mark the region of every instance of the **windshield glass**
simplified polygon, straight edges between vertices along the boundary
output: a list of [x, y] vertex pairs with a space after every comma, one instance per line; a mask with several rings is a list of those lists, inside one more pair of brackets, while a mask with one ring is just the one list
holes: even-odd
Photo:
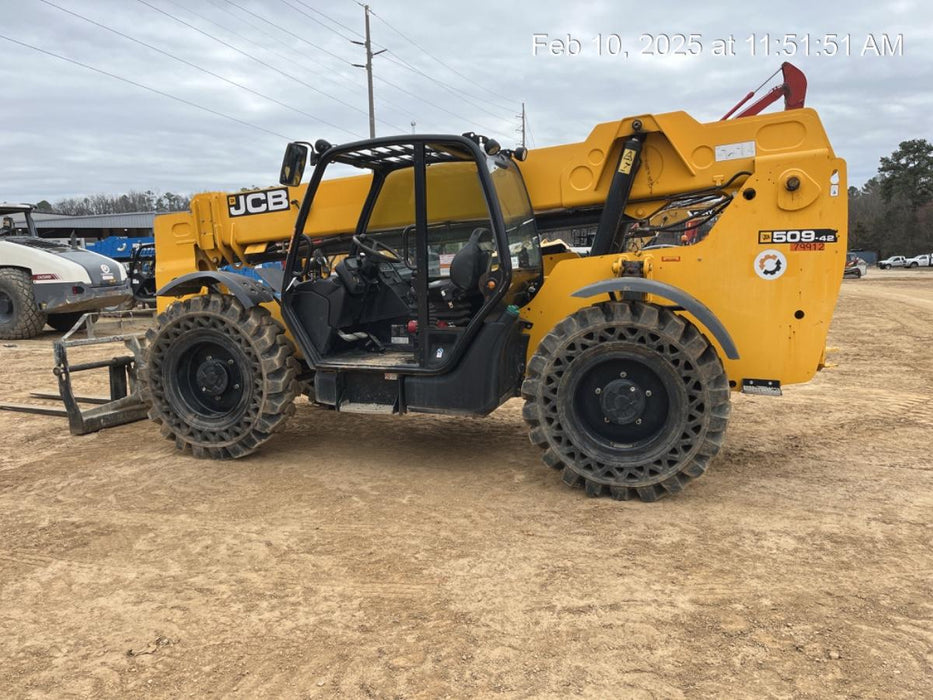
[[540, 244], [530, 201], [520, 171], [512, 160], [504, 156], [496, 156], [488, 159], [487, 164], [505, 222], [511, 260], [513, 270], [523, 269], [538, 270], [541, 266]]

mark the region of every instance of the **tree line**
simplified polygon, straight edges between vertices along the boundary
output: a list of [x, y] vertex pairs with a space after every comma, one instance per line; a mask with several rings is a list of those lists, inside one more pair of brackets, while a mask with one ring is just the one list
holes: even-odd
[[74, 216], [112, 214], [143, 212], [163, 212], [185, 211], [190, 207], [191, 196], [169, 192], [161, 193], [148, 190], [144, 192], [132, 191], [119, 195], [102, 194], [65, 198], [53, 203], [43, 200], [36, 204], [36, 211]]
[[878, 172], [860, 188], [849, 187], [849, 248], [855, 250], [871, 250], [883, 257], [897, 254], [911, 256], [923, 253], [933, 253], [933, 145], [924, 139], [903, 141], [890, 157], [881, 157]]

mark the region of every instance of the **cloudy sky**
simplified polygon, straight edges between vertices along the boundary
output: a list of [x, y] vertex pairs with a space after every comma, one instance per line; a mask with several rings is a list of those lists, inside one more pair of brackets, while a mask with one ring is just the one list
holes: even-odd
[[[478, 131], [515, 144], [522, 100], [526, 104], [531, 148], [583, 140], [595, 124], [637, 114], [685, 110], [701, 121], [715, 120], [788, 59], [808, 75], [807, 105], [818, 109], [837, 152], [848, 160], [850, 184], [859, 185], [874, 174], [881, 156], [890, 154], [901, 140], [933, 137], [933, 9], [925, 2], [808, 2], [628, 3], [617, 0], [508, 2], [488, 1], [371, 0], [374, 49], [388, 49], [374, 59], [377, 135], [411, 131], [411, 121], [421, 133]], [[274, 184], [287, 139], [345, 141], [368, 136], [366, 88], [362, 49], [363, 9], [355, 0], [0, 0], [4, 21], [0, 29], [1, 200], [34, 202], [88, 194], [148, 190], [190, 193]], [[546, 48], [534, 51], [535, 35], [563, 41], [576, 55], [554, 55]], [[732, 55], [713, 55], [731, 37]], [[659, 55], [678, 48], [694, 55]]]

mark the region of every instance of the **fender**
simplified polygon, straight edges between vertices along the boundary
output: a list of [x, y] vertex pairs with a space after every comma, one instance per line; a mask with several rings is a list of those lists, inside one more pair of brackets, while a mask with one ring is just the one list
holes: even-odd
[[200, 271], [184, 275], [173, 280], [158, 290], [157, 296], [173, 296], [177, 297], [200, 293], [201, 289], [206, 287], [213, 292], [221, 292], [220, 286], [224, 287], [247, 309], [267, 302], [274, 301], [275, 297], [271, 289], [253, 279], [236, 273], [220, 271]]
[[713, 335], [730, 360], [739, 360], [739, 354], [734, 342], [725, 327], [710, 309], [694, 297], [676, 287], [659, 281], [634, 277], [621, 277], [588, 285], [574, 292], [572, 296], [585, 298], [619, 292], [631, 292], [649, 294], [663, 298], [679, 306], [699, 320]]

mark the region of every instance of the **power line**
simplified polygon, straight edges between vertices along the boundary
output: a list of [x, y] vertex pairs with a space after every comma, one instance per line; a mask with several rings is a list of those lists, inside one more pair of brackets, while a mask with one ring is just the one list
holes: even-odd
[[[272, 54], [289, 63], [294, 63], [295, 59], [272, 49], [260, 43], [249, 37], [196, 12], [174, 0], [164, 0], [171, 4], [196, 17], [203, 21], [239, 38], [268, 53]], [[322, 79], [343, 90], [347, 89], [345, 84], [324, 73], [317, 72], [314, 67], [305, 62], [303, 54], [290, 49], [297, 55], [308, 72]], [[244, 19], [239, 19], [243, 23], [268, 37], [276, 39], [271, 33]], [[358, 107], [352, 107], [357, 111], [364, 111]], [[211, 4], [221, 10], [215, 3], [211, 0]]]
[[[173, 0], [165, 0], [186, 12], [247, 42], [290, 63], [294, 63], [296, 59], [292, 58], [259, 43], [248, 37], [186, 7]], [[296, 50], [286, 47], [297, 56], [304, 67], [312, 74], [330, 83], [340, 89], [346, 91], [347, 87], [346, 82], [341, 82], [326, 74], [318, 72], [306, 62], [306, 56]], [[407, 109], [380, 95], [379, 100], [407, 118], [414, 116]], [[278, 40], [272, 33], [254, 24], [247, 17], [238, 20], [260, 33], [272, 39]], [[398, 127], [381, 119], [376, 120], [397, 130]], [[364, 112], [361, 108], [355, 107], [356, 111]], [[214, 2], [210, 0], [212, 5], [217, 6]]]
[[388, 60], [428, 79], [460, 99], [492, 117], [498, 119], [502, 118], [501, 114], [496, 114], [490, 111], [483, 106], [466, 97], [465, 93], [429, 75], [411, 64], [390, 50]]
[[[384, 78], [379, 78], [382, 82], [418, 100], [423, 103], [433, 107], [466, 122], [472, 121], [466, 119], [460, 115], [446, 108], [432, 102], [421, 96], [417, 95], [398, 85]], [[368, 4], [355, 0], [356, 4], [363, 8], [367, 18], [366, 27], [367, 42], [370, 42], [368, 19], [369, 14], [374, 14]], [[490, 129], [482, 127], [487, 133], [494, 133], [504, 137], [503, 133], [494, 129]], [[421, 72], [408, 64], [407, 67], [416, 72]], [[372, 77], [371, 69], [368, 69], [368, 76]], [[426, 77], [432, 80], [434, 79], [422, 73]], [[354, 41], [353, 43], [360, 44], [361, 42]], [[493, 114], [494, 119], [499, 117]], [[369, 101], [372, 103], [372, 96]], [[388, 51], [388, 49], [383, 49], [383, 51]]]
[[536, 146], [534, 135], [531, 127], [530, 120], [526, 114], [525, 118], [526, 128], [527, 126], [528, 135], [531, 141], [532, 147], [535, 148]]
[[18, 40], [0, 34], [0, 38], [10, 42], [87, 69], [173, 100], [240, 124], [266, 133], [288, 141], [292, 139], [284, 135], [240, 119], [171, 94], [104, 70]]
[[[488, 87], [463, 74], [429, 52], [419, 44], [396, 28], [381, 16], [374, 12], [372, 14], [375, 16], [394, 32], [410, 43], [438, 63], [463, 79], [490, 94], [495, 95], [503, 99], [511, 99], [492, 90]], [[511, 111], [515, 107], [506, 107], [500, 104], [490, 102], [501, 109]]]
[[[355, 111], [366, 115], [365, 111], [343, 100], [321, 90], [300, 78], [282, 70], [255, 56], [179, 18], [164, 10], [153, 5], [145, 0], [136, 0], [159, 13], [219, 43], [244, 56], [306, 87]], [[400, 128], [392, 124], [395, 129]], [[226, 0], [231, 4], [236, 4]]]
[[[352, 66], [351, 62], [325, 48], [318, 45], [291, 31], [272, 22], [265, 17], [243, 7], [232, 0], [224, 0], [229, 4], [254, 17], [299, 40], [318, 50], [335, 58], [341, 62]], [[137, 0], [141, 2], [144, 0]]]
[[352, 135], [358, 135], [324, 119], [288, 104], [216, 73], [191, 62], [101, 23], [60, 6], [48, 0], [39, 0], [43, 3], [84, 21], [143, 46], [243, 90], [326, 125]]
[[[324, 17], [331, 22], [355, 34], [359, 37], [363, 37], [363, 35], [358, 31], [344, 24], [325, 13], [313, 7], [302, 0], [294, 0], [300, 4], [313, 12]], [[375, 45], [379, 48], [385, 48], [381, 46]]]
[[[243, 7], [232, 0], [224, 0], [226, 3], [235, 7], [241, 11], [256, 18], [280, 31], [301, 41], [313, 47], [324, 51], [330, 55], [338, 58], [339, 60], [344, 61], [345, 60], [309, 41], [297, 34], [254, 12]], [[379, 79], [385, 83], [419, 101], [449, 114], [460, 120], [467, 121], [471, 121], [447, 109], [429, 101], [418, 95], [407, 90], [396, 84], [382, 78]], [[401, 133], [406, 130], [383, 120], [379, 120]], [[502, 132], [483, 127], [488, 133], [496, 133], [502, 136]], [[355, 111], [365, 113], [364, 111], [354, 107]], [[138, 1], [148, 5], [145, 0], [138, 0]], [[490, 115], [496, 118], [501, 118], [496, 115]], [[362, 7], [366, 6], [362, 3], [358, 3]], [[283, 4], [289, 4], [283, 0]]]
[[[384, 78], [378, 78], [383, 82], [392, 87], [426, 104], [457, 118], [457, 119], [468, 123], [472, 120], [470, 120], [439, 105], [429, 101]], [[486, 132], [496, 134], [505, 138], [510, 138], [505, 136], [503, 133], [495, 129], [490, 129], [480, 124], [476, 124]]]
[[[354, 41], [354, 39], [329, 26], [302, 10], [296, 7], [286, 0], [279, 0], [284, 4], [319, 25], [333, 32], [342, 38], [348, 41]], [[297, 0], [299, 4], [325, 17], [331, 21], [348, 30], [360, 37], [362, 36], [360, 33], [330, 18], [326, 15], [303, 2]]]

